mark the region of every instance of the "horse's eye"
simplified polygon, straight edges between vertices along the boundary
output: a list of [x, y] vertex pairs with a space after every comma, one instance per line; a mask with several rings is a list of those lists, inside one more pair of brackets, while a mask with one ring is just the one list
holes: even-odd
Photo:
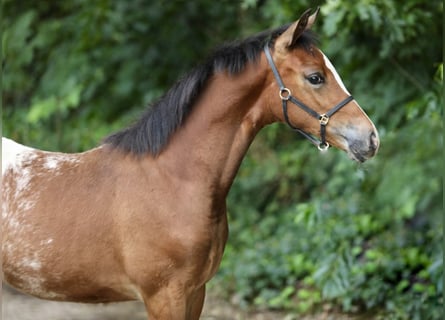
[[313, 85], [319, 85], [325, 82], [325, 80], [323, 76], [319, 73], [315, 73], [306, 77], [307, 80]]

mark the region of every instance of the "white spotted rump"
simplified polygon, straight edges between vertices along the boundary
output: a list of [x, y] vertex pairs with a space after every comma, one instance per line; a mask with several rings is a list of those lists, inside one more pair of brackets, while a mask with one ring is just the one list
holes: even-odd
[[[45, 234], [39, 225], [35, 223], [35, 207], [40, 197], [39, 181], [49, 181], [53, 176], [58, 175], [62, 165], [68, 164], [76, 166], [79, 160], [76, 155], [47, 152], [25, 146], [6, 138], [2, 138], [2, 256], [2, 263], [3, 271], [9, 275], [3, 280], [14, 279], [16, 287], [28, 292], [44, 298], [62, 298], [58, 294], [45, 289], [46, 278], [42, 272], [48, 260], [48, 250], [52, 250], [54, 240], [50, 234]], [[20, 245], [17, 245], [16, 239], [21, 239]]]

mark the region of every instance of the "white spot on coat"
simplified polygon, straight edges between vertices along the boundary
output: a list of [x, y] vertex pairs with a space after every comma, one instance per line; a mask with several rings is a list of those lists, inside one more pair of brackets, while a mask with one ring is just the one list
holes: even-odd
[[45, 168], [49, 170], [53, 170], [57, 168], [59, 163], [58, 159], [57, 159], [54, 157], [48, 157], [45, 159], [44, 166]]
[[2, 137], [2, 175], [4, 175], [7, 170], [21, 164], [21, 162], [34, 152], [36, 151], [35, 149], [19, 144], [9, 139]]

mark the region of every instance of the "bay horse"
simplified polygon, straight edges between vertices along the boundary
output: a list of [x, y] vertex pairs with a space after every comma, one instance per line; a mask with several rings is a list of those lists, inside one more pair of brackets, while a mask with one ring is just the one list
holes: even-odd
[[205, 286], [218, 269], [228, 235], [226, 197], [246, 151], [260, 129], [274, 122], [284, 122], [307, 137], [322, 150], [331, 145], [347, 152], [353, 160], [363, 162], [376, 154], [379, 144], [378, 134], [375, 126], [349, 93], [329, 60], [316, 45], [311, 29], [319, 9], [312, 13], [309, 9], [294, 23], [222, 46], [203, 63], [182, 78], [131, 126], [106, 138], [97, 148], [78, 154], [47, 152], [21, 145], [6, 138], [2, 139], [2, 254], [3, 280], [21, 291], [44, 299], [91, 303], [142, 300], [145, 304], [149, 319], [199, 319], [205, 295]]

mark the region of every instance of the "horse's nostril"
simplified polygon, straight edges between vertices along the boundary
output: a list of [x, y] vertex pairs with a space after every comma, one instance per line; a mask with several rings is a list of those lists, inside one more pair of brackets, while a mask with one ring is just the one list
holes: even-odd
[[372, 132], [370, 136], [370, 148], [375, 151], [376, 150], [377, 150], [379, 145], [379, 141], [375, 132]]

